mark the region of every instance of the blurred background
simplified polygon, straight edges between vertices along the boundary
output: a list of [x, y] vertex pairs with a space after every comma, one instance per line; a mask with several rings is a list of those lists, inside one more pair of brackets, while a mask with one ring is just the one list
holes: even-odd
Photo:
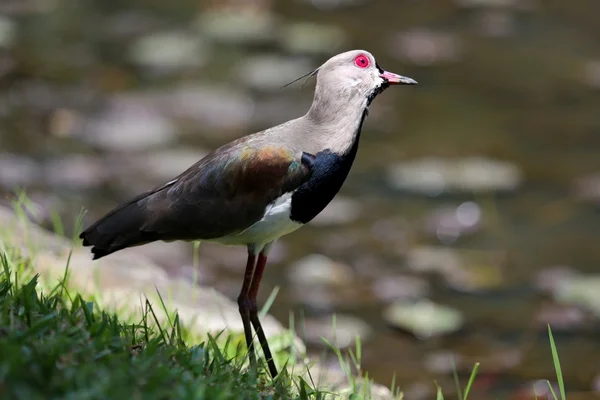
[[[7, 205], [16, 188], [24, 188], [38, 207], [38, 220], [49, 228], [56, 214], [68, 229], [84, 207], [86, 225], [128, 197], [174, 177], [211, 150], [228, 141], [304, 114], [310, 105], [315, 81], [279, 88], [339, 52], [355, 48], [371, 50], [383, 68], [417, 79], [419, 87], [394, 87], [375, 100], [365, 125], [356, 163], [340, 195], [311, 225], [284, 238], [275, 247], [260, 295], [263, 302], [276, 285], [281, 288], [271, 312], [286, 326], [292, 312], [299, 332], [316, 355], [324, 351], [320, 336], [327, 336], [343, 347], [352, 347], [355, 334], [361, 336], [364, 368], [380, 383], [390, 384], [394, 375], [408, 399], [432, 398], [434, 379], [451, 392], [453, 364], [463, 380], [477, 360], [481, 363], [478, 396], [524, 399], [548, 389], [540, 379], [555, 377], [546, 327], [553, 325], [568, 390], [600, 392], [600, 46], [600, 3], [596, 0], [545, 1], [535, 0], [1, 0], [0, 5], [0, 194]], [[197, 280], [235, 298], [240, 290], [246, 250], [203, 243], [195, 258], [192, 243], [160, 243], [137, 248], [174, 275]]]

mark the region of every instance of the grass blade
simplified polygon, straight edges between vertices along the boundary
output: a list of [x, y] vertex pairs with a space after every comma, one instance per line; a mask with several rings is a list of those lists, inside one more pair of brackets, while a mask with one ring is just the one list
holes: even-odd
[[550, 325], [548, 323], [548, 333], [551, 347], [553, 362], [555, 367], [557, 379], [562, 400], [566, 400], [566, 394], [565, 390], [563, 377], [561, 368], [558, 354], [554, 339], [552, 333]]
[[479, 364], [480, 366], [479, 362], [476, 362], [471, 373], [469, 380], [465, 389], [464, 396], [464, 400], [467, 400], [469, 394], [478, 372]]
[[462, 389], [461, 389], [456, 366], [454, 359], [454, 357], [451, 357], [453, 376], [457, 392], [457, 396], [459, 400], [463, 400], [464, 399]]

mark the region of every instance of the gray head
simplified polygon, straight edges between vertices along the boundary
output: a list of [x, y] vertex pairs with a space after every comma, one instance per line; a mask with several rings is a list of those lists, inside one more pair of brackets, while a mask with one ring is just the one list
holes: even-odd
[[311, 74], [317, 73], [317, 83], [313, 103], [309, 113], [314, 120], [329, 120], [362, 115], [362, 111], [367, 108], [375, 97], [391, 85], [403, 84], [408, 85], [418, 84], [415, 80], [383, 70], [377, 63], [373, 55], [365, 50], [352, 50], [332, 57]]
[[385, 71], [378, 65], [373, 55], [365, 50], [354, 50], [335, 55], [318, 68], [317, 77], [317, 93], [324, 90], [337, 96], [346, 97], [360, 96], [366, 99], [370, 103], [375, 96], [383, 91], [390, 85], [399, 84], [414, 85], [418, 83], [413, 79]]

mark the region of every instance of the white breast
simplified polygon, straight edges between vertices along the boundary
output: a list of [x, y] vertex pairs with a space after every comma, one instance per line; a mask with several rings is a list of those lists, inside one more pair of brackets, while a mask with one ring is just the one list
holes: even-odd
[[263, 245], [272, 242], [278, 238], [294, 231], [303, 225], [290, 219], [291, 203], [292, 193], [286, 193], [267, 206], [263, 218], [252, 225], [241, 233], [236, 234], [210, 240], [218, 243], [234, 245], [251, 244]]

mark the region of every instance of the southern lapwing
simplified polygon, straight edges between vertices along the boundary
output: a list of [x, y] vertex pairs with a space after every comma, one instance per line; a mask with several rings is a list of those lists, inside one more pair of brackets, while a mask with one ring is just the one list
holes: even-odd
[[278, 375], [257, 313], [257, 294], [271, 246], [279, 237], [291, 233], [316, 217], [337, 194], [349, 172], [357, 152], [361, 130], [372, 100], [392, 84], [415, 85], [415, 80], [383, 70], [368, 51], [354, 50], [334, 56], [310, 74], [317, 76], [313, 104], [304, 116], [226, 144], [206, 156], [177, 177], [118, 206], [81, 233], [84, 246], [91, 246], [95, 260], [122, 249], [161, 240], [211, 241], [229, 245], [247, 245], [248, 255], [243, 283], [238, 302], [251, 363], [255, 365], [252, 330], [253, 326], [267, 360], [271, 377]]

